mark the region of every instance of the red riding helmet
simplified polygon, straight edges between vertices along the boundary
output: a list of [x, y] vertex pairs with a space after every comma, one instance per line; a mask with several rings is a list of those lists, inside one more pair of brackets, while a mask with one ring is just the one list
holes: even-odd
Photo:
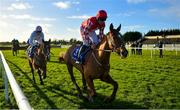
[[99, 10], [96, 16], [97, 19], [101, 19], [106, 20], [107, 16], [107, 14], [105, 10]]

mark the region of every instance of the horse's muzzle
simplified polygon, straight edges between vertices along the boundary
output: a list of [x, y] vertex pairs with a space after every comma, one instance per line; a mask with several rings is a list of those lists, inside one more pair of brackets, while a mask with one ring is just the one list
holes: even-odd
[[116, 51], [121, 57], [122, 58], [126, 58], [128, 54], [128, 52], [126, 48], [117, 48]]
[[121, 53], [121, 58], [126, 58], [128, 56], [128, 52], [125, 48], [125, 50], [122, 50]]

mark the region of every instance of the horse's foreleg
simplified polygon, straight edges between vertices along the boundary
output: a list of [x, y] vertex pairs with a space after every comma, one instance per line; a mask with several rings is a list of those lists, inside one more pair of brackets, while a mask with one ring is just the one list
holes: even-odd
[[35, 83], [36, 83], [34, 75], [34, 71], [31, 61], [29, 59], [29, 63], [31, 70], [33, 81]]
[[86, 78], [87, 83], [89, 88], [88, 87], [88, 91], [89, 101], [93, 102], [93, 96], [96, 96], [96, 92], [94, 88], [94, 84], [92, 79], [90, 78]]
[[13, 49], [12, 52], [13, 56], [15, 56], [14, 53]]
[[84, 77], [84, 73], [82, 73], [82, 79], [83, 87], [83, 91], [87, 91], [87, 87], [85, 78]]
[[38, 70], [38, 74], [40, 79], [40, 84], [43, 85], [44, 84], [41, 76], [41, 72], [39, 68]]
[[118, 83], [112, 79], [113, 78], [109, 75], [106, 76], [101, 78], [101, 80], [108, 83], [113, 85], [114, 87], [113, 91], [110, 97], [106, 98], [105, 101], [106, 102], [110, 102], [114, 100], [115, 98], [118, 87]]
[[46, 77], [46, 65], [43, 69], [43, 79], [47, 78]]
[[17, 51], [15, 51], [16, 57], [17, 55]]
[[81, 89], [79, 87], [76, 82], [75, 78], [73, 74], [73, 66], [68, 64], [67, 65], [67, 66], [71, 79], [73, 83], [76, 87], [76, 88], [78, 91], [81, 98], [83, 96], [82, 93]]

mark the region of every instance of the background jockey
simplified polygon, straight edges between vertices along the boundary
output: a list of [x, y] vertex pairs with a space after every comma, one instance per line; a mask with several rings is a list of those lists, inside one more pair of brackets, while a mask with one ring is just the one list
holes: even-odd
[[44, 38], [44, 33], [42, 31], [42, 27], [41, 26], [37, 26], [35, 30], [36, 31], [33, 31], [28, 41], [29, 45], [30, 45], [30, 48], [29, 57], [31, 57], [32, 59], [33, 55], [34, 49], [37, 44], [37, 43], [41, 45], [42, 46], [43, 46]]
[[[107, 14], [105, 10], [99, 10], [96, 16], [92, 17], [91, 17], [88, 19], [82, 22], [80, 29], [81, 35], [83, 40], [83, 44], [80, 50], [79, 54], [81, 54], [87, 47], [91, 46], [91, 47], [93, 50], [96, 46], [101, 40], [101, 39], [104, 35], [105, 22], [107, 18]], [[97, 30], [99, 30], [99, 36], [97, 36], [95, 32]]]

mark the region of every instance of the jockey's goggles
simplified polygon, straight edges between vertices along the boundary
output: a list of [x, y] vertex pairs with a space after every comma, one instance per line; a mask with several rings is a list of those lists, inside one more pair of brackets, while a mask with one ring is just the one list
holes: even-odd
[[36, 31], [37, 33], [41, 33], [41, 31]]

